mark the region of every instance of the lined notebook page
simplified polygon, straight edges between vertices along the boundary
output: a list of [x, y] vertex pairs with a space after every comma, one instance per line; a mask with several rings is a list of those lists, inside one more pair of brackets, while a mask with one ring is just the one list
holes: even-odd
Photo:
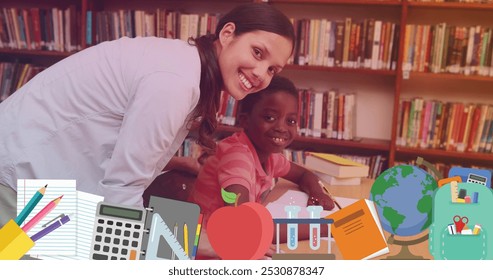
[[[40, 231], [44, 229], [43, 225], [62, 214], [68, 215], [76, 213], [76, 180], [56, 180], [34, 179], [19, 179], [17, 182], [17, 215], [21, 212], [36, 192], [43, 186], [48, 185], [45, 194], [21, 226], [22, 227], [28, 222], [50, 202], [63, 194], [63, 196], [58, 205], [27, 233], [28, 236], [32, 236]], [[71, 220], [42, 238], [35, 242], [34, 247], [26, 254], [66, 255], [75, 255], [76, 251], [76, 223], [71, 215]]]
[[90, 249], [92, 241], [94, 224], [98, 202], [103, 201], [104, 197], [80, 191], [77, 191], [77, 202], [76, 223], [77, 227], [76, 232], [76, 256], [50, 255], [39, 255], [34, 257], [47, 260], [86, 260], [90, 259]]

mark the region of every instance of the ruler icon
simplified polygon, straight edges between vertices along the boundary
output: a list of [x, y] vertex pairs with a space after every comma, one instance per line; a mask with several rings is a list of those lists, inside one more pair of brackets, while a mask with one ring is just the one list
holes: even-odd
[[454, 181], [450, 182], [451, 197], [451, 201], [454, 203], [457, 202], [459, 192], [458, 191], [458, 185], [457, 181]]
[[163, 236], [168, 244], [175, 255], [179, 260], [190, 260], [189, 256], [185, 252], [183, 248], [174, 235], [166, 223], [158, 213], [154, 213], [152, 217], [151, 228], [149, 233], [149, 237], [145, 260], [154, 260], [167, 259], [158, 257], [158, 252], [160, 236]]

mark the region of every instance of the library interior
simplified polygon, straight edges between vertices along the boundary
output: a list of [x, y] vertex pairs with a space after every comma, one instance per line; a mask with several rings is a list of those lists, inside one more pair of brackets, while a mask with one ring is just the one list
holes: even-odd
[[[46, 68], [84, 49], [123, 37], [161, 37], [183, 40], [214, 32], [220, 16], [237, 5], [250, 2], [272, 5], [284, 13], [293, 23], [296, 39], [293, 53], [280, 75], [292, 79], [298, 91], [298, 135], [282, 153], [287, 159], [312, 171], [319, 176], [322, 188], [341, 205], [310, 218], [305, 198], [293, 183], [279, 178], [263, 204], [272, 214], [274, 232], [279, 232], [279, 227], [294, 228], [310, 226], [310, 238], [291, 245], [289, 241], [274, 244], [285, 253], [274, 252], [272, 259], [493, 259], [493, 250], [486, 240], [493, 232], [493, 225], [485, 214], [493, 209], [491, 178], [493, 167], [493, 101], [491, 89], [493, 84], [493, 0], [266, 0], [208, 1], [140, 0], [3, 0], [0, 4], [0, 102], [4, 101]], [[148, 205], [157, 196], [184, 202], [192, 189], [197, 175], [179, 170], [171, 170], [157, 177], [144, 193], [144, 204]], [[217, 114], [218, 126], [214, 134], [217, 141], [241, 131], [238, 115], [238, 100], [223, 92]], [[173, 258], [189, 258], [200, 223], [198, 209], [184, 207], [189, 223], [187, 236], [167, 241]], [[192, 129], [175, 156], [198, 159], [204, 151], [196, 141], [198, 132]], [[361, 222], [361, 237], [352, 236], [345, 227], [349, 219]], [[301, 211], [294, 216], [282, 206], [295, 203], [290, 195], [299, 195]], [[174, 242], [181, 243], [180, 250], [173, 250]], [[371, 241], [359, 243], [367, 235]], [[141, 221], [151, 222], [151, 215]]]

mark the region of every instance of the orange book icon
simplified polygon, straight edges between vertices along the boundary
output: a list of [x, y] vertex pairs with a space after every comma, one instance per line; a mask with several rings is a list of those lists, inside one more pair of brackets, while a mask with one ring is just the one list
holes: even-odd
[[326, 217], [334, 220], [331, 231], [335, 241], [344, 259], [350, 260], [370, 259], [390, 252], [380, 223], [376, 209], [372, 201], [365, 199], [361, 199], [331, 214]]

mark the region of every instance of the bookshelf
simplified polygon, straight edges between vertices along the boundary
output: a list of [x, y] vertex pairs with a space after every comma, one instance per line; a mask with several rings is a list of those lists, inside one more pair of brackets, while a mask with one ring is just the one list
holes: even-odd
[[[302, 136], [297, 137], [290, 148], [297, 149], [307, 149], [319, 152], [344, 153], [360, 155], [382, 155], [387, 158], [389, 166], [421, 156], [432, 162], [444, 162], [456, 164], [485, 166], [493, 169], [493, 153], [447, 151], [439, 149], [429, 149], [415, 148], [397, 145], [400, 109], [399, 104], [402, 99], [418, 97], [455, 102], [493, 103], [489, 90], [493, 82], [493, 77], [488, 76], [453, 74], [444, 72], [436, 73], [411, 71], [407, 73], [403, 69], [404, 60], [406, 25], [413, 24], [434, 25], [443, 22], [463, 26], [472, 26], [479, 25], [493, 29], [493, 3], [424, 2], [401, 0], [274, 0], [267, 1], [253, 0], [246, 1], [148, 0], [136, 1], [124, 0], [49, 0], [40, 2], [35, 0], [4, 0], [0, 5], [0, 22], [4, 22], [6, 13], [10, 8], [23, 9], [37, 8], [48, 9], [57, 8], [63, 10], [75, 6], [77, 31], [68, 33], [76, 37], [76, 50], [50, 50], [43, 48], [34, 49], [13, 47], [4, 43], [0, 49], [0, 62], [9, 62], [16, 61], [43, 66], [48, 66], [92, 44], [87, 41], [87, 11], [100, 12], [131, 11], [140, 10], [152, 14], [158, 9], [190, 13], [214, 15], [224, 13], [239, 3], [252, 2], [267, 2], [275, 6], [294, 19], [325, 19], [333, 21], [342, 21], [350, 17], [353, 23], [373, 19], [392, 24], [399, 36], [393, 47], [397, 54], [394, 58], [394, 66], [389, 68], [344, 67], [321, 65], [304, 65], [288, 64], [282, 74], [293, 79], [297, 87], [324, 90], [337, 88], [344, 92], [356, 92], [356, 123], [355, 140], [342, 140]], [[221, 125], [218, 130], [218, 136], [225, 136], [239, 129]], [[1, 26], [0, 33], [5, 31], [5, 26]], [[4, 41], [10, 38], [0, 37]]]
[[[446, 69], [435, 73], [416, 71], [409, 71], [409, 77], [401, 76], [400, 100], [421, 97], [426, 100], [439, 100], [443, 102], [470, 104], [493, 104], [493, 100], [489, 89], [493, 83], [493, 77], [487, 74], [483, 76], [479, 71], [475, 73], [463, 71], [469, 65], [464, 57], [461, 62], [460, 73], [449, 73], [454, 71], [447, 68], [451, 63], [446, 64]], [[487, 30], [493, 28], [493, 7], [492, 2], [486, 3], [477, 3], [481, 1], [468, 1], [471, 3], [445, 2], [422, 2], [415, 1], [406, 3], [406, 25], [419, 25], [435, 27], [442, 23], [454, 30], [461, 28], [468, 31], [471, 27], [479, 26]], [[416, 148], [395, 145], [395, 160], [414, 160], [417, 154], [433, 162], [439, 162], [459, 165], [482, 166], [492, 168], [493, 153], [489, 152], [480, 152], [472, 151], [461, 152], [453, 149], [449, 150]], [[457, 118], [454, 118], [455, 124], [453, 131], [459, 129], [460, 125], [457, 125]], [[485, 51], [491, 55], [491, 47]], [[450, 36], [456, 41], [459, 36]], [[447, 55], [453, 54], [449, 48]], [[398, 116], [394, 116], [394, 122], [398, 120]], [[467, 54], [463, 47], [462, 54]], [[491, 59], [487, 65], [491, 67]], [[399, 127], [396, 122], [394, 127]]]

